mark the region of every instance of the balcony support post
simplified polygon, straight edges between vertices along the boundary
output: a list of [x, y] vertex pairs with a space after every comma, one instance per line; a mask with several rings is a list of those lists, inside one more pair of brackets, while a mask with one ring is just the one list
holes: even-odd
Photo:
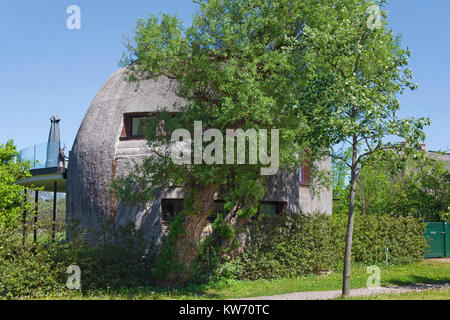
[[37, 230], [38, 214], [39, 212], [38, 207], [39, 195], [39, 191], [36, 190], [35, 193], [35, 208], [34, 223], [33, 227], [34, 239], [34, 245], [38, 244], [37, 243], [37, 234], [38, 228]]
[[52, 227], [52, 244], [53, 244], [55, 240], [56, 226], [56, 213], [57, 195], [57, 181], [55, 181], [54, 184], [54, 191], [53, 204], [53, 208]]
[[23, 205], [22, 224], [22, 243], [23, 247], [25, 247], [26, 237], [26, 227], [27, 209], [28, 196], [27, 193], [27, 189], [25, 186], [24, 191], [24, 201]]

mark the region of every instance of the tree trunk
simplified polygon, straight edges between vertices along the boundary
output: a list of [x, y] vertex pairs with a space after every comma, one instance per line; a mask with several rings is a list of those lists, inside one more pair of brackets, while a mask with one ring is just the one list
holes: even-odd
[[[224, 224], [225, 223], [232, 227], [235, 233], [235, 236], [239, 236], [239, 235], [243, 230], [250, 220], [250, 218], [243, 218], [238, 216], [238, 212], [241, 207], [241, 200], [239, 202], [227, 215], [224, 220]], [[221, 256], [224, 257], [228, 256], [232, 256], [234, 252], [230, 252], [227, 250], [232, 242], [236, 239], [235, 238], [229, 239], [219, 238], [214, 239], [216, 240], [221, 249]]]
[[351, 171], [350, 192], [348, 220], [346, 241], [345, 250], [344, 266], [343, 275], [343, 284], [342, 295], [344, 298], [349, 297], [350, 293], [350, 285], [351, 263], [352, 237], [353, 238], [354, 211], [355, 205], [356, 186], [356, 182], [357, 152], [357, 146], [356, 137], [354, 137], [352, 161]]
[[191, 268], [194, 261], [197, 257], [199, 252], [199, 245], [202, 233], [204, 229], [209, 216], [214, 207], [214, 197], [216, 190], [216, 186], [207, 186], [193, 195], [193, 205], [190, 211], [186, 214], [184, 222], [182, 224], [183, 233], [178, 238], [175, 244], [178, 261], [185, 265], [185, 270], [176, 279], [176, 285], [183, 285], [188, 279]]

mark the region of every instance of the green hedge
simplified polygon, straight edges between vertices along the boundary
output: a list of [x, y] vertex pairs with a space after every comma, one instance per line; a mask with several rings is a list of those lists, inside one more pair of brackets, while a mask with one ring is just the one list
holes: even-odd
[[50, 293], [54, 295], [67, 293], [66, 282], [69, 276], [66, 272], [68, 266], [77, 265], [81, 270], [81, 287], [82, 291], [100, 289], [147, 286], [153, 283], [151, 269], [154, 259], [154, 254], [148, 250], [149, 243], [144, 241], [141, 234], [136, 232], [133, 226], [126, 226], [116, 231], [111, 236], [113, 241], [103, 245], [91, 246], [81, 241], [76, 241], [69, 243], [56, 243], [52, 245], [38, 241], [36, 246], [28, 241], [23, 246], [21, 232], [17, 229], [7, 229], [0, 226], [0, 298], [10, 299], [44, 297]]
[[[133, 227], [129, 226], [115, 232], [112, 238], [116, 241], [100, 246], [90, 246], [76, 241], [71, 243], [39, 244], [34, 249], [32, 243], [27, 243], [23, 248], [20, 230], [9, 230], [0, 227], [0, 298], [43, 297], [49, 293], [55, 294], [67, 292], [65, 285], [68, 276], [65, 271], [69, 265], [77, 265], [82, 269], [81, 282], [82, 290], [148, 286], [155, 283], [155, 275], [152, 269], [155, 259], [155, 254], [148, 250], [149, 243], [143, 240], [141, 234], [135, 232]], [[249, 234], [250, 239], [243, 253], [232, 262], [212, 264], [221, 267], [221, 277], [240, 279], [266, 279], [282, 277], [290, 277], [314, 274], [337, 269], [343, 260], [346, 229], [346, 216], [309, 216], [295, 215], [275, 218], [263, 218], [254, 224]], [[390, 250], [390, 263], [397, 264], [419, 261], [423, 258], [426, 245], [423, 235], [424, 225], [412, 218], [396, 218], [385, 216], [356, 217], [352, 257], [354, 262], [370, 265], [384, 262], [386, 244]], [[207, 273], [207, 269], [200, 269], [203, 276]]]
[[[272, 218], [267, 217], [260, 220], [253, 226], [249, 234], [249, 241], [243, 252], [236, 260], [226, 263], [222, 271], [223, 276], [229, 278], [254, 280], [287, 277], [301, 276], [335, 270], [342, 264], [344, 254], [347, 217], [342, 215], [331, 216], [313, 215], [308, 216], [298, 215]], [[401, 264], [419, 261], [423, 259], [426, 243], [423, 235], [424, 225], [413, 218], [403, 217], [396, 218], [387, 216], [356, 216], [355, 221], [352, 256], [354, 262], [367, 265], [384, 263], [386, 258], [385, 251], [389, 246], [389, 264]]]
[[44, 249], [40, 244], [35, 247], [27, 243], [24, 248], [22, 244], [22, 237], [19, 230], [5, 228], [0, 225], [0, 298], [35, 297], [42, 296], [50, 292], [58, 292], [64, 289], [64, 282], [57, 277], [63, 272], [60, 265], [53, 261], [49, 250]]

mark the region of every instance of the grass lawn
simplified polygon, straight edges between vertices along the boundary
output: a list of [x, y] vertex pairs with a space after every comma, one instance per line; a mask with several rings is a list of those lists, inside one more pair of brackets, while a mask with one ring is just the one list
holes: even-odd
[[[229, 281], [199, 286], [191, 286], [183, 289], [173, 290], [158, 288], [139, 288], [104, 291], [87, 292], [83, 294], [75, 292], [58, 296], [43, 297], [43, 299], [134, 299], [153, 300], [176, 299], [226, 299], [264, 296], [306, 291], [316, 291], [337, 290], [341, 289], [343, 275], [339, 272], [326, 275], [301, 277], [290, 279], [263, 280], [253, 281]], [[431, 260], [427, 260], [420, 263], [398, 266], [381, 266], [381, 285], [404, 285], [418, 283], [430, 284], [435, 283], [450, 283], [450, 263]], [[366, 268], [362, 266], [352, 266], [351, 288], [365, 288], [369, 274], [366, 273]], [[442, 295], [448, 295], [448, 291], [437, 293], [437, 298]], [[431, 291], [422, 295], [433, 295]]]

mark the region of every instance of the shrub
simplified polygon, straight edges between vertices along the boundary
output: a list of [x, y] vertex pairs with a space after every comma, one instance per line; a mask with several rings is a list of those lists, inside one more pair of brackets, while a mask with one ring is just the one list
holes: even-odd
[[[325, 271], [336, 270], [343, 260], [345, 246], [346, 226], [347, 220], [345, 216], [301, 215], [290, 215], [283, 217], [268, 217], [258, 221], [249, 231], [249, 243], [239, 258], [224, 265], [222, 276], [238, 279], [269, 279], [273, 278], [302, 276], [310, 274], [319, 274]], [[426, 244], [423, 236], [424, 226], [413, 218], [397, 218], [386, 216], [357, 216], [355, 222], [355, 231], [352, 252], [353, 262], [369, 265], [385, 262], [386, 245], [389, 247], [389, 263], [398, 264], [420, 261], [423, 257]]]
[[28, 242], [23, 245], [21, 232], [16, 229], [0, 228], [0, 298], [20, 298], [41, 297], [50, 293], [53, 295], [66, 292], [66, 282], [69, 275], [65, 273], [68, 267], [75, 264], [81, 268], [81, 287], [83, 291], [95, 289], [110, 289], [145, 286], [152, 284], [151, 266], [154, 260], [154, 252], [149, 249], [149, 243], [144, 241], [141, 233], [135, 231], [131, 225], [114, 231], [111, 237], [112, 241], [102, 245], [89, 245], [79, 240], [68, 243], [43, 244], [38, 241], [37, 245]]
[[90, 245], [80, 240], [75, 240], [67, 244], [61, 244], [54, 249], [54, 260], [63, 262], [66, 266], [66, 268], [70, 265], [76, 265], [80, 267], [82, 275], [81, 287], [83, 291], [94, 289], [112, 289], [124, 287], [134, 287], [150, 285], [152, 282], [151, 268], [154, 262], [154, 253], [151, 249], [150, 243], [145, 241], [141, 232], [136, 231], [132, 225], [129, 225], [109, 232], [113, 233], [107, 237], [111, 240], [101, 245]]
[[60, 264], [52, 260], [52, 256], [49, 250], [39, 244], [35, 247], [29, 244], [22, 245], [21, 235], [17, 230], [0, 226], [0, 297], [5, 298], [30, 297], [36, 297], [44, 295], [50, 292], [55, 293], [64, 289], [65, 282], [59, 281], [60, 275], [63, 271]]
[[[68, 293], [65, 285], [68, 275], [66, 271], [69, 265], [78, 265], [81, 270], [81, 286], [83, 291], [99, 289], [103, 290], [133, 287], [151, 286], [158, 282], [161, 270], [158, 270], [152, 244], [144, 240], [141, 233], [136, 231], [131, 225], [111, 232], [108, 236], [109, 241], [101, 245], [92, 246], [78, 240], [67, 243], [56, 243], [52, 245], [40, 241], [35, 247], [29, 240], [23, 246], [21, 231], [16, 229], [0, 227], [0, 298], [24, 298], [43, 297], [50, 293], [54, 295]], [[220, 260], [220, 252], [214, 248], [209, 237], [202, 247], [202, 256], [197, 261], [190, 281], [205, 282], [217, 279], [219, 269], [221, 278], [240, 279], [265, 279], [300, 276], [315, 274], [330, 270], [336, 270], [343, 260], [347, 217], [339, 215], [331, 217], [320, 215], [289, 215], [281, 217], [261, 217], [249, 230], [247, 244], [242, 253], [233, 261], [225, 262]], [[385, 247], [390, 247], [389, 262], [393, 264], [402, 264], [421, 260], [426, 246], [423, 235], [424, 225], [412, 218], [397, 218], [386, 216], [357, 216], [355, 222], [355, 231], [352, 254], [354, 262], [369, 265], [385, 262]]]

